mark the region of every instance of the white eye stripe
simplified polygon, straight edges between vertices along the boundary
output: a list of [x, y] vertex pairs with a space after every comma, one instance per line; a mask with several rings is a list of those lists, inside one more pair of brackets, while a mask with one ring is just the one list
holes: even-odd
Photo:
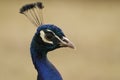
[[53, 42], [48, 40], [45, 38], [45, 34], [44, 31], [40, 31], [40, 36], [44, 42], [48, 43], [53, 44]]
[[57, 39], [61, 42], [66, 43], [58, 37], [54, 32], [48, 29], [47, 30], [47, 31], [52, 32]]
[[55, 33], [54, 32], [48, 29], [46, 30], [49, 32]]
[[[40, 31], [40, 35], [43, 41], [47, 43], [53, 44], [53, 42], [46, 39], [45, 37], [45, 33], [42, 29], [42, 31]], [[54, 32], [48, 29], [47, 30], [48, 32], [52, 32], [54, 35], [60, 42], [65, 43], [65, 42], [58, 37]]]

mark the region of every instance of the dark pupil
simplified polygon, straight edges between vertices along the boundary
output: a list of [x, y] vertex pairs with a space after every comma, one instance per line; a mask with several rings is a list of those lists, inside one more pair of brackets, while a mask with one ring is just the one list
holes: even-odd
[[47, 32], [45, 36], [47, 38], [45, 39], [52, 40], [54, 36], [53, 33], [49, 32]]

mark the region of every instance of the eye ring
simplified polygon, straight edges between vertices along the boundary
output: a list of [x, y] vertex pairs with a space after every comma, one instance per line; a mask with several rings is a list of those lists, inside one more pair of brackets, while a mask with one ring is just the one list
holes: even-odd
[[50, 32], [46, 32], [45, 34], [45, 38], [50, 41], [52, 41], [54, 37], [54, 34]]

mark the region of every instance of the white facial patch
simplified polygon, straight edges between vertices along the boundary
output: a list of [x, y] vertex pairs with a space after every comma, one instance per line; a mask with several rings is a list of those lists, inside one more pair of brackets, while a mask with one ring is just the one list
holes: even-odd
[[[68, 44], [62, 40], [52, 31], [48, 29], [47, 30], [47, 31], [52, 32], [54, 35], [61, 43], [66, 44]], [[60, 45], [61, 45], [61, 44], [60, 43]]]
[[[46, 39], [45, 36], [45, 32], [44, 31], [40, 31], [40, 35], [43, 41], [47, 43], [53, 44], [53, 42]], [[66, 44], [66, 42], [65, 42], [58, 37], [54, 32], [48, 29], [47, 30], [48, 32], [52, 32], [57, 39], [62, 43]]]
[[53, 33], [54, 33], [54, 32], [48, 29], [46, 30]]
[[44, 31], [40, 31], [40, 35], [43, 41], [50, 44], [53, 44], [53, 42], [48, 40], [45, 38], [45, 34]]
[[65, 42], [58, 37], [54, 32], [48, 29], [47, 30], [47, 31], [52, 32], [57, 39], [62, 43], [66, 44], [66, 42]]

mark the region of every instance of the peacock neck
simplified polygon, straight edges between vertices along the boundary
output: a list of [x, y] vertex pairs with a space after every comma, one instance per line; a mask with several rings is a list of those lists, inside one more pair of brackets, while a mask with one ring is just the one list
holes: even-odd
[[30, 47], [31, 53], [31, 55], [33, 63], [38, 73], [38, 75], [37, 80], [62, 80], [62, 78], [60, 74], [56, 68], [54, 66], [48, 59], [47, 56], [47, 52], [43, 46], [42, 45], [38, 45], [38, 44], [34, 39], [31, 44], [31, 49]]
[[45, 54], [41, 52], [42, 53], [37, 53], [35, 52], [36, 55], [32, 55], [32, 57], [33, 63], [38, 73], [38, 75], [37, 80], [63, 80], [60, 74], [56, 68], [54, 66], [48, 59], [47, 56], [47, 52], [46, 55], [39, 55], [41, 54]]

